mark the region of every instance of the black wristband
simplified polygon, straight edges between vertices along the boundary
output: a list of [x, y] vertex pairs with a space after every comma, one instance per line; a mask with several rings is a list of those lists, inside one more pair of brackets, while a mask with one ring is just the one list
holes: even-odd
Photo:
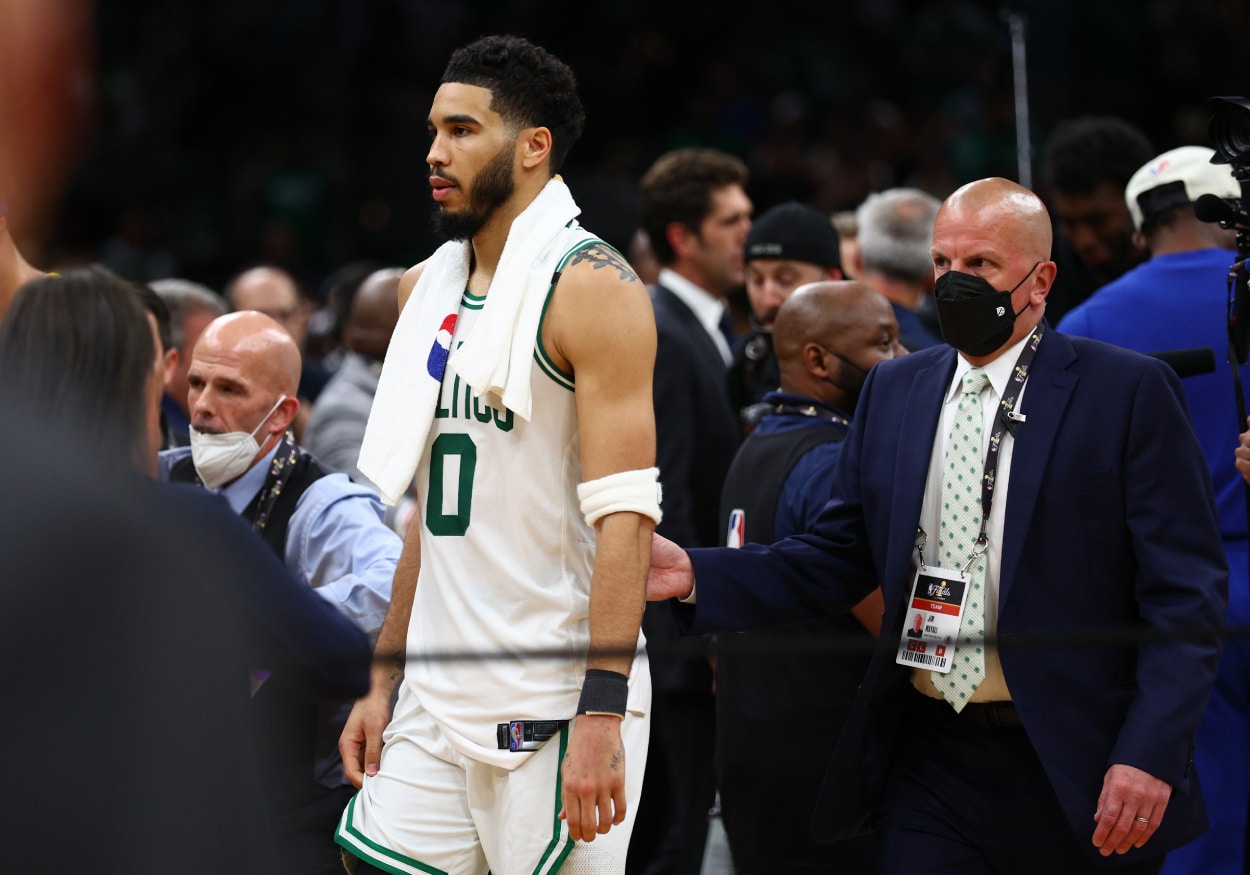
[[587, 669], [576, 714], [611, 714], [624, 718], [626, 711], [628, 692], [628, 680], [625, 675], [614, 671], [599, 669]]

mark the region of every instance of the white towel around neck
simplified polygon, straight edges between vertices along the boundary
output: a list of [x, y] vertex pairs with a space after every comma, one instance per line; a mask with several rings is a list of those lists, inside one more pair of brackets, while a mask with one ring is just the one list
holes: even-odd
[[476, 325], [459, 350], [450, 350], [451, 335], [443, 329], [457, 312], [468, 281], [471, 243], [454, 241], [443, 244], [429, 259], [400, 317], [388, 348], [358, 461], [358, 469], [378, 487], [385, 503], [394, 505], [410, 486], [425, 445], [442, 381], [445, 362], [488, 404], [505, 407], [528, 422], [532, 412], [531, 381], [534, 347], [551, 276], [540, 269], [552, 247], [564, 239], [568, 226], [581, 211], [560, 177], [553, 177], [520, 215], [514, 220]]

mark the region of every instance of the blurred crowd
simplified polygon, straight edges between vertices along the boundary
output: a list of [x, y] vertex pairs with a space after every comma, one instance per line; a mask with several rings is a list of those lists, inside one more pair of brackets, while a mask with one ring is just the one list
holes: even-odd
[[1018, 11], [1026, 23], [1034, 175], [1045, 135], [1062, 117], [1110, 112], [1131, 120], [1161, 147], [1203, 141], [1206, 97], [1250, 79], [1239, 37], [1250, 25], [1244, 4], [1220, 0], [1126, 5], [1113, 0], [1003, 3], [968, 0], [819, 3], [794, 0], [731, 12], [713, 3], [608, 2], [596, 7], [592, 29], [577, 13], [546, 3], [320, 2], [157, 4], [117, 0], [95, 6], [92, 38], [83, 61], [95, 67], [94, 85], [73, 84], [88, 118], [75, 140], [79, 159], [41, 260], [46, 265], [100, 260], [134, 280], [180, 275], [219, 288], [246, 263], [269, 263], [291, 272], [305, 295], [325, 301], [328, 279], [340, 265], [361, 258], [411, 265], [433, 248], [423, 209], [425, 115], [446, 51], [483, 31], [522, 33], [550, 47], [576, 71], [586, 105], [597, 108], [564, 174], [577, 189], [586, 224], [623, 251], [637, 222], [637, 180], [655, 156], [678, 146], [710, 145], [744, 158], [751, 172], [750, 194], [760, 209], [794, 198], [828, 212], [853, 208], [871, 192], [907, 184], [942, 198], [962, 182], [990, 175], [1018, 176], [1013, 61], [1004, 11]]

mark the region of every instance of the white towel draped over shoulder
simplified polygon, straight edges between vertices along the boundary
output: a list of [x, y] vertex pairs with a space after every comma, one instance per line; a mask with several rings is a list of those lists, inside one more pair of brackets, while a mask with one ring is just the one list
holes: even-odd
[[580, 211], [563, 181], [555, 176], [512, 224], [481, 313], [472, 332], [458, 350], [451, 350], [451, 333], [468, 280], [471, 243], [452, 241], [444, 244], [430, 257], [400, 317], [388, 348], [357, 466], [378, 487], [386, 504], [395, 504], [411, 484], [425, 444], [447, 364], [485, 401], [496, 407], [503, 406], [528, 422], [531, 415], [531, 371], [535, 342], [551, 276], [541, 269], [549, 252], [564, 241], [569, 226]]

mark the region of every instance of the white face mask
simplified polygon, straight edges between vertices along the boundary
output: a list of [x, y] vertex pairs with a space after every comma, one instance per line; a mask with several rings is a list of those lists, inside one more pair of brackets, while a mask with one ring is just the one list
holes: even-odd
[[189, 430], [193, 463], [202, 483], [210, 489], [216, 489], [234, 480], [247, 471], [261, 449], [254, 436], [288, 396], [282, 395], [268, 413], [251, 433], [235, 432], [220, 434], [207, 434], [199, 432], [192, 426]]

